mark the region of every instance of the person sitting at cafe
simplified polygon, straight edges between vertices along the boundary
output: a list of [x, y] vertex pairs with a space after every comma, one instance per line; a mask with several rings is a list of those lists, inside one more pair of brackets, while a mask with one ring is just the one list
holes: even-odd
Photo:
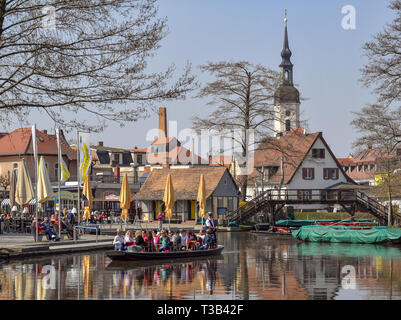
[[73, 226], [69, 221], [67, 217], [68, 216], [64, 216], [61, 222], [61, 226], [62, 230], [66, 230], [68, 234], [68, 237], [72, 239], [73, 237]]
[[206, 235], [202, 244], [200, 247], [201, 250], [206, 250], [212, 248], [213, 244], [213, 236], [211, 230], [207, 230], [206, 233]]
[[117, 235], [115, 237], [113, 241], [113, 244], [115, 248], [115, 250], [122, 251], [124, 250], [124, 240], [123, 231], [120, 229], [117, 230]]
[[43, 222], [42, 224], [44, 229], [44, 233], [45, 233], [49, 241], [56, 241], [60, 240], [57, 233], [53, 228], [53, 226], [49, 220], [48, 217], [45, 217]]

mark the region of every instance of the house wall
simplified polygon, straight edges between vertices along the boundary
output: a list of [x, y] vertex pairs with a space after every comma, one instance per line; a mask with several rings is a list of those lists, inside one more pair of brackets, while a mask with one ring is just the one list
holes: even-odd
[[[320, 138], [317, 139], [301, 165], [298, 169], [290, 182], [287, 187], [289, 189], [324, 189], [338, 183], [346, 183], [347, 181], [345, 175], [339, 169], [339, 178], [335, 180], [325, 180], [323, 174], [323, 168], [338, 168], [336, 161], [331, 156], [331, 155]], [[304, 180], [302, 177], [302, 168], [314, 168], [314, 180]], [[314, 148], [325, 149], [325, 159], [318, 159], [312, 158], [312, 149], [316, 149]]]
[[[331, 155], [325, 145], [319, 137], [315, 142], [301, 165], [297, 170], [289, 184], [281, 187], [284, 189], [325, 189], [337, 183], [346, 183], [347, 181], [346, 176], [342, 173], [335, 160]], [[325, 180], [323, 170], [325, 168], [339, 168], [339, 175], [338, 179], [334, 180], [333, 179]], [[324, 209], [328, 206], [325, 204], [320, 205], [296, 205], [293, 207], [297, 210], [303, 210], [303, 211], [319, 209]], [[260, 185], [255, 187], [254, 183], [253, 185], [248, 185], [247, 193], [248, 201], [257, 195], [262, 189]], [[314, 179], [308, 180], [303, 179], [302, 172], [302, 168], [314, 168]], [[316, 148], [321, 149], [325, 149], [325, 159], [320, 159], [312, 158], [312, 149]], [[271, 185], [265, 185], [263, 190], [274, 189], [275, 186]]]
[[[0, 157], [0, 175], [7, 175], [8, 171], [11, 173], [13, 168], [14, 163], [18, 163], [18, 169], [20, 169], [22, 164], [22, 159], [25, 159], [25, 163], [32, 182], [34, 183], [35, 179], [35, 172], [33, 156], [24, 156], [12, 156]], [[47, 165], [49, 176], [51, 182], [57, 182], [57, 176], [55, 170], [55, 166], [58, 162], [58, 156], [44, 156], [44, 160]], [[70, 168], [69, 169], [71, 176], [76, 176], [76, 161], [71, 161]], [[65, 163], [69, 162], [67, 157], [63, 156]], [[38, 159], [40, 161], [40, 154]]]

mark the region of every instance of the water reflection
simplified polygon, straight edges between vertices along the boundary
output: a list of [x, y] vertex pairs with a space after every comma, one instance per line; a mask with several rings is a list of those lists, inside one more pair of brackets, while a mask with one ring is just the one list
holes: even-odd
[[401, 299], [401, 248], [370, 245], [302, 243], [289, 240], [271, 240], [264, 237], [246, 233], [227, 233], [219, 236], [219, 240], [225, 245], [224, 253], [219, 257], [178, 262], [120, 263], [111, 262], [102, 252], [75, 256], [67, 255], [27, 261], [0, 264], [0, 299], [31, 300], [100, 299], [325, 299]]

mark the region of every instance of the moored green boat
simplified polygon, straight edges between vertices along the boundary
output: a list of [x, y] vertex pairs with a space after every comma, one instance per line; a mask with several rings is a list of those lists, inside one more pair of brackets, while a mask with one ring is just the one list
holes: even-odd
[[304, 226], [299, 229], [292, 232], [293, 237], [300, 240], [314, 242], [350, 243], [359, 243], [380, 244], [391, 243], [396, 244], [401, 243], [401, 229], [393, 229], [385, 227], [359, 227], [337, 226], [326, 226], [314, 225], [312, 226]]

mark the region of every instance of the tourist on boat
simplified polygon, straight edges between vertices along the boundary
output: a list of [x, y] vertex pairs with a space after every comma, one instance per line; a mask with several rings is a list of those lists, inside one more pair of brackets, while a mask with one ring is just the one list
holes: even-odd
[[197, 241], [201, 244], [202, 244], [205, 237], [205, 233], [203, 229], [200, 229], [199, 233], [195, 236], [197, 236]]
[[165, 252], [171, 250], [170, 239], [168, 235], [165, 230], [162, 230], [161, 233], [161, 246], [160, 251]]
[[181, 238], [181, 248], [182, 250], [186, 250], [187, 248], [188, 240], [188, 236], [185, 230], [181, 230], [180, 236]]
[[144, 244], [145, 244], [142, 236], [142, 232], [138, 230], [138, 231], [135, 232], [135, 244], [132, 245], [127, 248], [128, 251], [131, 252], [140, 252], [144, 251]]
[[158, 216], [157, 218], [158, 220], [158, 229], [159, 231], [163, 229], [162, 228], [164, 217], [164, 215], [165, 217], [164, 212], [161, 211]]
[[160, 235], [157, 230], [153, 230], [152, 234], [153, 236], [153, 241], [154, 247], [156, 251], [159, 249], [161, 243], [160, 239]]
[[213, 237], [215, 243], [217, 242], [216, 229], [215, 222], [213, 218], [213, 214], [212, 212], [208, 212], [208, 220], [207, 218], [205, 225], [206, 223], [206, 231], [209, 230], [210, 230]]
[[42, 223], [44, 230], [45, 233], [49, 241], [58, 241], [59, 239], [57, 232], [53, 229], [53, 225], [50, 222], [48, 218], [49, 217], [45, 217], [43, 223]]
[[120, 251], [124, 250], [124, 240], [123, 231], [120, 229], [118, 229], [117, 232], [117, 234], [114, 239], [113, 244], [115, 246], [115, 250], [119, 250]]
[[209, 249], [213, 247], [214, 239], [211, 230], [207, 230], [205, 235], [204, 240], [202, 244], [199, 249], [204, 250], [205, 250]]
[[197, 239], [196, 237], [191, 230], [188, 230], [188, 239], [187, 241], [188, 245], [188, 249], [194, 250], [198, 247], [196, 245], [197, 243]]
[[146, 251], [150, 252], [154, 251], [154, 245], [153, 236], [151, 231], [146, 231], [146, 238], [145, 245]]
[[129, 230], [128, 230], [125, 235], [124, 240], [124, 246], [127, 247], [135, 244], [135, 240], [132, 236], [132, 232]]
[[171, 238], [172, 244], [172, 248], [174, 248], [174, 250], [180, 250], [181, 248], [181, 238], [179, 230], [176, 230], [172, 236]]

